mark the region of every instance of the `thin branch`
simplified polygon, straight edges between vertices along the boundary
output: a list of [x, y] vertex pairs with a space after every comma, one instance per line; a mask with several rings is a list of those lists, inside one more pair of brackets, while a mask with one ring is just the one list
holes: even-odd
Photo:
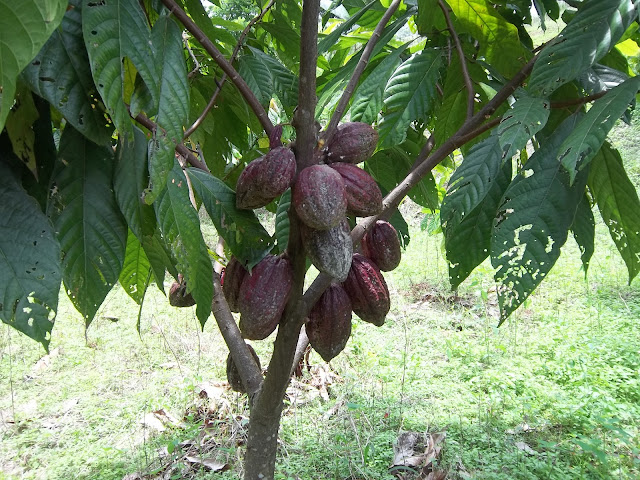
[[444, 3], [442, 0], [438, 0], [438, 5], [443, 12], [448, 29], [453, 38], [460, 61], [464, 82], [468, 93], [467, 106], [467, 114], [466, 118], [469, 119], [473, 116], [475, 93], [472, 81], [468, 69], [463, 49], [459, 38], [451, 20], [448, 7]]
[[309, 345], [309, 339], [306, 333], [306, 329], [303, 326], [300, 332], [292, 366], [290, 375], [292, 377], [305, 354], [306, 350]]
[[410, 171], [413, 171], [419, 164], [418, 157], [427, 158], [433, 149], [435, 145], [435, 138], [433, 134], [431, 134], [428, 139], [426, 143], [421, 150], [421, 152], [412, 165]]
[[269, 118], [267, 113], [251, 89], [235, 69], [216, 47], [213, 43], [206, 35], [174, 0], [162, 0], [162, 2], [170, 11], [184, 26], [205, 49], [212, 58], [232, 81], [256, 116], [267, 134], [270, 134], [274, 127]]
[[550, 107], [553, 109], [558, 109], [573, 106], [580, 106], [592, 102], [601, 98], [608, 93], [608, 90], [605, 90], [592, 95], [569, 100], [561, 102], [551, 102]]
[[389, 7], [375, 28], [363, 51], [359, 61], [337, 105], [326, 129], [324, 136], [325, 144], [329, 143], [334, 134], [338, 124], [344, 113], [351, 97], [363, 72], [367, 65], [374, 48], [388, 22], [397, 9], [401, 0], [393, 0]]

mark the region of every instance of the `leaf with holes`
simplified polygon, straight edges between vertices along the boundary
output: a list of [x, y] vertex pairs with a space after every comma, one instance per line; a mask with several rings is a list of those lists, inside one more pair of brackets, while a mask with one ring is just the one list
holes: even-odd
[[434, 49], [425, 49], [423, 52], [408, 59], [394, 72], [386, 86], [384, 94], [384, 115], [379, 126], [379, 145], [383, 147], [392, 146], [402, 143], [406, 137], [406, 132], [410, 124], [418, 118], [424, 118], [433, 108], [437, 95], [435, 86], [440, 76], [440, 68], [442, 64], [441, 51]]
[[83, 315], [87, 326], [91, 323], [98, 309], [106, 296], [118, 279], [124, 259], [127, 234], [126, 222], [119, 209], [112, 189], [113, 165], [113, 150], [109, 147], [95, 145], [67, 124], [60, 141], [59, 168], [54, 177], [53, 183], [56, 194], [52, 195], [48, 207], [48, 212], [53, 221], [62, 251], [63, 280], [69, 296], [77, 310]]
[[2, 18], [2, 32], [0, 40], [0, 132], [3, 130], [7, 116], [13, 104], [17, 78], [19, 74], [35, 56], [61, 22], [67, 6], [68, 0], [45, 0], [39, 1], [25, 0], [14, 2], [4, 1], [0, 3], [0, 18]]
[[139, 305], [141, 305], [149, 283], [150, 277], [150, 263], [140, 242], [130, 229], [128, 234], [123, 267], [119, 277], [119, 282], [129, 296]]
[[597, 204], [604, 222], [607, 226], [611, 236], [627, 267], [629, 274], [629, 283], [634, 279], [640, 270], [640, 202], [636, 189], [625, 172], [619, 152], [612, 148], [607, 142], [593, 159], [589, 175], [589, 187]]
[[581, 259], [586, 278], [590, 260], [594, 252], [595, 236], [595, 221], [589, 199], [585, 193], [580, 201], [576, 210], [575, 217], [571, 226], [572, 233], [581, 253]]
[[196, 315], [203, 329], [210, 313], [213, 294], [213, 270], [207, 247], [202, 236], [198, 214], [190, 201], [187, 181], [179, 164], [176, 161], [167, 179], [167, 187], [162, 191], [154, 205], [159, 227], [163, 237], [170, 249], [177, 262], [177, 269], [184, 277], [191, 293], [197, 304]]
[[43, 345], [47, 351], [58, 306], [61, 278], [60, 247], [51, 224], [41, 210], [35, 199], [29, 196], [6, 165], [0, 161], [0, 319]]
[[536, 95], [546, 97], [563, 84], [570, 82], [588, 69], [608, 52], [614, 46], [638, 15], [632, 0], [599, 0], [584, 3], [554, 42], [544, 47], [535, 63], [528, 85], [529, 91]]
[[277, 241], [277, 247], [278, 253], [282, 253], [286, 250], [288, 243], [290, 230], [289, 215], [288, 215], [291, 202], [291, 189], [288, 189], [280, 198], [276, 212], [275, 225], [275, 237]]
[[528, 297], [546, 276], [560, 255], [560, 249], [565, 243], [579, 203], [583, 195], [586, 184], [586, 171], [579, 175], [571, 187], [568, 175], [557, 160], [557, 152], [562, 140], [575, 126], [578, 118], [574, 115], [566, 120], [540, 149], [530, 157], [523, 170], [519, 172], [506, 191], [494, 222], [491, 243], [491, 262], [496, 271], [495, 280], [499, 284], [498, 293], [501, 313], [500, 324]]
[[517, 97], [517, 101], [512, 105], [510, 110], [504, 115], [502, 120], [496, 131], [501, 146], [506, 158], [511, 158], [516, 152], [525, 148], [528, 141], [539, 131], [543, 128], [548, 119], [550, 111], [550, 106], [548, 101], [527, 95], [523, 90], [516, 92]]
[[38, 54], [22, 72], [22, 77], [36, 94], [46, 99], [60, 112], [71, 125], [96, 144], [103, 144], [110, 141], [113, 126], [106, 121], [104, 109], [100, 101], [92, 78], [88, 55], [85, 47], [82, 29], [81, 6], [83, 0], [73, 0], [62, 21], [60, 28], [56, 29]]

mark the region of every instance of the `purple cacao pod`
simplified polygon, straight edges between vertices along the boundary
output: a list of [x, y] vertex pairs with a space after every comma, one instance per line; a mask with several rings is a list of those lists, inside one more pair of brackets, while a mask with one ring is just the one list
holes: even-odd
[[299, 217], [307, 226], [319, 230], [326, 230], [335, 226], [345, 217], [347, 205], [345, 184], [341, 176], [337, 171], [326, 165], [313, 165], [302, 170], [299, 175], [293, 187], [292, 196], [292, 203]]
[[310, 313], [305, 327], [310, 344], [321, 356], [327, 363], [345, 348], [351, 333], [351, 319], [352, 313], [351, 302], [345, 290], [338, 284], [332, 284], [322, 295], [313, 307]]
[[196, 303], [191, 293], [187, 293], [187, 286], [182, 275], [180, 273], [178, 276], [178, 282], [173, 282], [170, 288], [169, 294], [168, 296], [170, 305], [176, 307], [191, 307]]
[[340, 125], [328, 146], [327, 163], [342, 162], [356, 164], [369, 159], [375, 150], [378, 140], [378, 134], [374, 128], [368, 124], [360, 122], [351, 122]]
[[379, 187], [373, 178], [369, 173], [355, 165], [341, 162], [337, 162], [329, 165], [341, 175], [345, 183], [347, 203], [347, 213], [353, 215], [360, 217], [365, 217], [378, 214], [382, 209], [382, 194]]
[[[244, 386], [237, 367], [235, 363], [232, 358], [231, 354], [229, 353], [227, 358], [226, 365], [226, 371], [227, 379], [229, 383], [232, 390], [242, 393], [246, 393]], [[257, 354], [251, 345], [246, 344], [249, 350], [256, 362], [259, 368], [261, 368], [260, 360]]]
[[383, 325], [386, 316], [390, 309], [390, 295], [385, 281], [382, 274], [377, 266], [371, 260], [360, 254], [356, 253], [353, 257], [351, 268], [343, 286], [351, 301], [353, 310], [361, 319], [377, 326]]
[[290, 187], [295, 177], [296, 169], [296, 162], [294, 154], [288, 147], [278, 147], [271, 150], [264, 156], [250, 162], [239, 177], [236, 186], [236, 206], [240, 209], [253, 209], [265, 206], [280, 195]]
[[247, 272], [243, 265], [233, 256], [228, 263], [224, 271], [221, 279], [222, 289], [230, 309], [233, 312], [239, 312], [239, 308], [238, 301], [240, 288]]
[[345, 280], [350, 269], [353, 252], [353, 243], [351, 239], [348, 222], [345, 219], [334, 227], [327, 230], [316, 230], [305, 226], [301, 229], [303, 242], [307, 255], [315, 267], [320, 271], [328, 274], [340, 282]]
[[362, 246], [363, 254], [374, 262], [378, 266], [381, 271], [392, 271], [400, 264], [401, 258], [401, 248], [396, 229], [388, 221], [378, 220], [362, 239]]

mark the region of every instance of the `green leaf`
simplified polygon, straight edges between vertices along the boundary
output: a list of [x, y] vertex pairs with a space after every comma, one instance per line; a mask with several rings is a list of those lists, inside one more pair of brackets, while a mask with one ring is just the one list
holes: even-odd
[[610, 232], [611, 236], [627, 267], [629, 274], [629, 283], [634, 279], [640, 270], [640, 203], [636, 189], [625, 172], [619, 152], [612, 148], [607, 142], [593, 159], [590, 170], [588, 184], [600, 211], [602, 217]]
[[107, 294], [118, 280], [124, 258], [127, 234], [126, 223], [118, 207], [112, 188], [114, 154], [111, 148], [94, 144], [67, 124], [60, 141], [59, 168], [53, 179], [54, 191], [50, 199], [48, 210], [54, 224], [62, 251], [63, 278], [69, 296], [77, 310], [84, 316], [86, 325], [90, 324]]
[[192, 294], [197, 304], [196, 315], [203, 329], [211, 311], [211, 304], [213, 296], [213, 270], [207, 247], [201, 233], [198, 213], [193, 207], [190, 201], [187, 182], [183, 172], [176, 161], [167, 179], [167, 188], [162, 191], [154, 205], [161, 233], [177, 262], [177, 270], [183, 275]]
[[480, 53], [495, 68], [505, 77], [510, 77], [517, 72], [525, 59], [526, 53], [520, 42], [517, 28], [505, 20], [490, 3], [485, 0], [446, 0], [453, 11], [460, 26], [459, 30], [470, 34], [479, 41]]
[[231, 22], [229, 22], [224, 25], [225, 28], [217, 28], [209, 17], [200, 0], [185, 0], [185, 3], [190, 16], [198, 26], [205, 33], [207, 37], [213, 41], [218, 41], [226, 43], [229, 45], [235, 45], [236, 41], [235, 37], [228, 31], [228, 27], [237, 27]]
[[462, 89], [444, 98], [442, 102], [436, 110], [434, 115], [436, 119], [434, 130], [434, 136], [436, 145], [441, 145], [458, 131], [465, 121], [467, 112], [467, 101], [468, 95], [466, 90]]
[[391, 75], [397, 68], [401, 62], [400, 56], [405, 50], [408, 45], [408, 42], [402, 46], [392, 51], [369, 75], [360, 85], [355, 92], [351, 107], [351, 121], [358, 121], [371, 124], [377, 120], [378, 115], [382, 109], [384, 89]]
[[125, 291], [138, 305], [142, 304], [150, 278], [150, 263], [141, 244], [131, 230], [129, 230], [123, 267], [119, 277], [119, 281]]
[[61, 22], [67, 6], [68, 0], [29, 0], [15, 1], [1, 0], [0, 5], [0, 18], [2, 18], [2, 27], [0, 35], [0, 132], [4, 129], [6, 119], [13, 104], [17, 78], [19, 74], [35, 56]]
[[594, 0], [583, 3], [573, 18], [558, 36], [556, 41], [543, 48], [531, 74], [528, 87], [533, 94], [544, 97], [549, 96], [555, 89], [579, 76], [612, 49], [631, 23], [638, 16], [632, 0]]
[[575, 240], [578, 245], [581, 252], [581, 259], [586, 277], [591, 257], [594, 253], [595, 233], [595, 222], [589, 198], [585, 194], [579, 202], [571, 228]]
[[16, 101], [7, 118], [6, 126], [6, 130], [12, 145], [14, 153], [33, 174], [37, 178], [37, 167], [35, 153], [35, 133], [32, 127], [35, 122], [38, 118], [39, 114], [35, 106], [32, 93], [22, 82], [19, 82], [15, 96]]
[[275, 237], [277, 241], [277, 249], [280, 254], [286, 250], [288, 243], [290, 230], [289, 211], [291, 204], [291, 189], [288, 189], [280, 198], [276, 212], [275, 225]]
[[83, 0], [72, 0], [59, 28], [55, 30], [47, 42], [36, 56], [22, 72], [22, 77], [36, 94], [44, 98], [56, 108], [75, 129], [97, 144], [104, 144], [110, 141], [113, 128], [106, 120], [103, 106], [99, 100], [92, 76], [82, 31], [81, 6]]
[[318, 55], [321, 55], [327, 51], [338, 42], [341, 35], [352, 27], [371, 7], [377, 3], [377, 0], [375, 0], [368, 3], [357, 12], [332, 30], [333, 31], [318, 42]]
[[449, 277], [452, 288], [456, 289], [469, 275], [472, 271], [486, 259], [489, 254], [491, 241], [492, 223], [495, 217], [503, 195], [512, 180], [512, 162], [505, 162], [496, 176], [491, 182], [487, 192], [476, 206], [457, 222], [449, 220], [446, 224], [442, 221], [442, 209], [440, 219], [445, 238], [446, 255], [449, 265]]
[[505, 192], [503, 200], [493, 226], [491, 245], [491, 261], [496, 270], [495, 279], [499, 285], [498, 294], [501, 312], [500, 323], [504, 321], [533, 291], [546, 276], [560, 255], [560, 249], [566, 241], [578, 204], [582, 198], [586, 182], [586, 175], [582, 173], [571, 187], [568, 175], [557, 160], [557, 152], [563, 138], [573, 129], [577, 119], [575, 115], [565, 121], [539, 150], [533, 154]]
[[26, 193], [9, 168], [0, 161], [0, 320], [42, 344], [47, 350], [57, 310], [61, 280], [60, 247], [50, 223], [35, 200]]
[[412, 122], [427, 115], [433, 107], [437, 94], [435, 86], [440, 76], [440, 69], [442, 62], [440, 50], [426, 49], [420, 54], [412, 57], [406, 61], [394, 72], [386, 86], [384, 94], [384, 115], [379, 125], [379, 146], [384, 147], [396, 145], [404, 141], [407, 129]]
[[276, 59], [255, 48], [250, 47], [252, 54], [263, 66], [270, 74], [273, 82], [273, 90], [286, 108], [288, 107], [292, 108], [297, 105], [298, 89], [298, 78], [289, 70]]
[[520, 91], [521, 95], [519, 95], [516, 102], [512, 105], [510, 110], [504, 115], [502, 120], [496, 131], [501, 146], [506, 158], [511, 158], [516, 152], [525, 148], [528, 141], [539, 131], [543, 128], [548, 119], [550, 111], [550, 106], [547, 100], [537, 98], [526, 95], [524, 91]]
[[269, 70], [267, 69], [262, 61], [253, 55], [244, 55], [238, 59], [238, 71], [247, 84], [258, 99], [262, 106], [266, 108], [268, 106], [274, 91], [273, 79]]
[[585, 167], [597, 153], [604, 142], [607, 135], [617, 119], [622, 115], [634, 98], [640, 86], [640, 77], [633, 77], [611, 90], [603, 97], [596, 101], [592, 107], [562, 144], [559, 151], [559, 158], [563, 166], [568, 170], [572, 183], [577, 172]]
[[165, 270], [169, 272], [177, 280], [178, 274], [176, 267], [176, 261], [171, 256], [169, 249], [162, 240], [160, 232], [157, 229], [151, 237], [145, 237], [142, 245], [149, 262], [157, 285], [160, 291], [164, 294], [164, 286]]
[[218, 232], [225, 240], [233, 255], [240, 260], [247, 269], [252, 269], [272, 248], [271, 238], [252, 211], [248, 210], [240, 210], [236, 208], [235, 192], [218, 179], [207, 173], [196, 169], [189, 169], [188, 173], [194, 189], [202, 201]]
[[426, 36], [432, 33], [432, 32], [440, 22], [444, 25], [445, 21], [442, 11], [438, 6], [438, 0], [418, 0], [418, 13], [416, 17], [416, 24], [419, 34]]

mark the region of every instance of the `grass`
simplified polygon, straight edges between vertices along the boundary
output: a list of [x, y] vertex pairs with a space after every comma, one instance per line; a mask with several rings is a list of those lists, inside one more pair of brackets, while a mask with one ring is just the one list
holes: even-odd
[[[533, 296], [499, 329], [490, 265], [483, 264], [455, 293], [449, 291], [440, 237], [419, 232], [420, 212], [408, 206], [404, 211], [412, 226], [412, 239], [400, 267], [387, 275], [394, 305], [385, 325], [379, 328], [354, 320], [354, 332], [345, 351], [328, 366], [312, 353], [312, 370], [291, 384], [283, 417], [277, 479], [389, 479], [394, 443], [402, 431], [447, 432], [439, 466], [455, 479], [631, 479], [640, 477], [640, 296], [638, 280], [627, 286], [626, 270], [603, 225], [597, 227], [597, 250], [585, 282], [575, 242], [570, 238], [557, 265]], [[39, 346], [4, 325], [0, 332], [0, 479], [121, 479], [131, 472], [169, 472], [167, 478], [239, 478], [248, 409], [244, 398], [224, 387], [226, 348], [212, 320], [202, 333], [192, 309], [173, 309], [156, 287], [151, 289], [142, 311], [140, 336], [136, 333], [137, 307], [118, 286], [108, 297], [85, 336], [82, 319], [63, 296], [48, 357]], [[640, 177], [634, 143], [640, 124], [619, 128], [611, 138], [623, 151], [630, 176], [638, 187]], [[188, 454], [193, 459], [214, 458], [229, 469], [216, 474], [183, 461]], [[254, 342], [263, 364], [267, 364], [271, 341]], [[204, 235], [212, 241], [215, 234], [209, 225]], [[206, 385], [209, 398], [201, 396]]]

